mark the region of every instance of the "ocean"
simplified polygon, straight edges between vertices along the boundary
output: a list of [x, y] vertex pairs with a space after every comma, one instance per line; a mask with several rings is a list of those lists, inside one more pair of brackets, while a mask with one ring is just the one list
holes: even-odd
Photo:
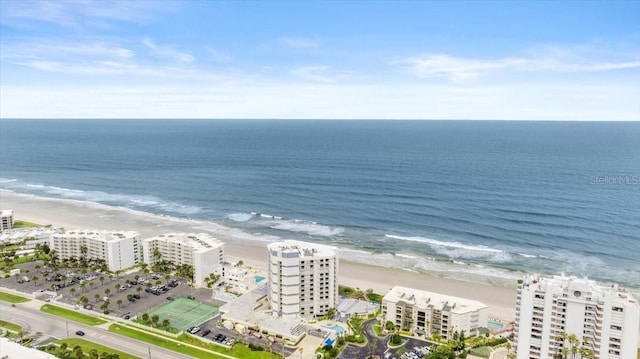
[[578, 275], [639, 289], [640, 283], [640, 122], [416, 121], [155, 120], [4, 120], [0, 120], [0, 188], [20, 193], [100, 203], [174, 217], [214, 222], [266, 240], [297, 239], [340, 246], [342, 259], [432, 273], [444, 277], [497, 284], [512, 283], [525, 272]]

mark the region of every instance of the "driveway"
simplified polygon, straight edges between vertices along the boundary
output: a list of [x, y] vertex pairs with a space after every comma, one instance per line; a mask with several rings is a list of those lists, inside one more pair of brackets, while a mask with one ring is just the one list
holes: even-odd
[[376, 355], [383, 357], [388, 348], [389, 336], [381, 337], [376, 336], [373, 330], [373, 326], [379, 323], [376, 319], [371, 319], [363, 323], [363, 333], [367, 340], [367, 344], [363, 346], [359, 346], [354, 344], [348, 344], [338, 357], [341, 359], [364, 358], [370, 355]]

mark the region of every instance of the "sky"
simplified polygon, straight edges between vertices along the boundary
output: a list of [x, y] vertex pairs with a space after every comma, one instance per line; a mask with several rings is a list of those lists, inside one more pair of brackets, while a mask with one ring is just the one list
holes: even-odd
[[199, 118], [358, 119], [470, 119], [515, 120], [640, 121], [640, 1], [318, 1], [138, 1], [92, 0], [62, 1], [0, 0], [0, 118]]

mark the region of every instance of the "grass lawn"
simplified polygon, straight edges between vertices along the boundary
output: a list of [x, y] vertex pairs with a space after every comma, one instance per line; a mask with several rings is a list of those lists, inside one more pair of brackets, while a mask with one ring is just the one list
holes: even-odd
[[109, 331], [121, 335], [125, 336], [161, 347], [187, 355], [199, 358], [219, 358], [223, 359], [225, 357], [217, 356], [209, 352], [190, 347], [184, 346], [171, 340], [156, 336], [152, 334], [141, 331], [128, 327], [116, 324], [112, 324], [109, 328]]
[[384, 336], [382, 328], [380, 325], [377, 324], [373, 326], [373, 330], [376, 335], [381, 337]]
[[481, 357], [485, 358], [489, 358], [492, 348], [487, 346], [480, 346], [482, 347], [473, 348], [470, 350], [470, 354]]
[[103, 352], [118, 354], [121, 359], [139, 359], [139, 357], [113, 349], [113, 348], [108, 347], [82, 339], [78, 338], [72, 338], [68, 339], [64, 339], [53, 342], [57, 344], [67, 343], [68, 347], [72, 348], [76, 345], [80, 345], [82, 348], [85, 354], [89, 352], [94, 349], [100, 354]]
[[40, 309], [41, 311], [52, 314], [69, 319], [75, 321], [90, 325], [98, 325], [106, 323], [106, 321], [102, 319], [88, 315], [72, 310], [48, 304], [44, 304]]
[[[253, 350], [241, 343], [237, 343], [230, 349], [225, 348], [212, 343], [208, 343], [186, 334], [183, 334], [177, 339], [183, 342], [198, 346], [206, 349], [240, 358], [257, 359], [268, 359], [273, 357], [267, 350], [263, 351]], [[277, 357], [281, 357], [278, 354]]]
[[266, 351], [253, 351], [247, 347], [238, 343], [231, 349], [224, 348], [211, 343], [206, 343], [186, 334], [181, 336], [176, 340], [209, 350], [210, 351], [206, 351], [182, 345], [171, 340], [168, 336], [167, 339], [133, 328], [116, 324], [109, 326], [109, 331], [115, 333], [126, 336], [184, 354], [200, 358], [225, 358], [211, 353], [213, 351], [223, 354], [239, 358], [248, 359], [268, 359], [273, 357]]
[[0, 300], [12, 303], [21, 303], [30, 301], [30, 299], [23, 297], [4, 292], [0, 292]]
[[16, 324], [0, 320], [0, 327], [6, 328], [7, 330], [12, 331], [18, 333], [22, 331], [22, 327]]
[[18, 228], [37, 227], [41, 227], [41, 225], [35, 223], [22, 220], [15, 220], [14, 223], [13, 228]]

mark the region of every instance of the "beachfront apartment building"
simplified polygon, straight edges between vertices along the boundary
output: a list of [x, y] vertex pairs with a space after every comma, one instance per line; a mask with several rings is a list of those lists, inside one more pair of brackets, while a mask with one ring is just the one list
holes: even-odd
[[[139, 233], [131, 231], [115, 232], [107, 231], [74, 230], [52, 234], [50, 238], [50, 246], [56, 253], [60, 259], [67, 259], [73, 257], [79, 260], [83, 255], [88, 259], [103, 259], [106, 263], [110, 271], [116, 271], [132, 267], [139, 263], [141, 258]], [[85, 249], [86, 253], [82, 254]]]
[[[168, 233], [145, 239], [142, 242], [144, 262], [150, 265], [154, 264], [158, 261], [166, 260], [177, 265], [188, 265], [192, 266], [194, 275], [193, 280], [195, 286], [206, 287], [206, 280], [210, 274], [224, 275], [224, 243], [205, 233]], [[158, 253], [159, 257], [154, 254]]]
[[336, 247], [292, 240], [286, 240], [268, 244], [268, 293], [267, 297], [274, 315], [285, 319], [302, 318], [310, 318], [326, 314], [329, 309], [338, 306], [338, 251]]
[[[623, 359], [636, 358], [637, 353], [640, 316], [640, 309], [638, 303], [626, 290], [615, 285], [600, 285], [592, 280], [570, 276], [542, 277], [538, 275], [528, 275], [518, 284], [516, 318], [514, 328], [518, 359], [546, 359], [562, 353], [563, 349], [571, 351], [571, 346], [593, 351], [596, 359]], [[573, 345], [557, 337], [564, 333], [577, 336], [578, 343]]]
[[0, 213], [0, 232], [8, 231], [9, 230], [13, 229], [14, 223], [14, 219], [13, 210], [1, 210]]
[[391, 321], [398, 329], [411, 332], [428, 337], [438, 333], [443, 339], [451, 339], [454, 332], [464, 331], [467, 337], [477, 335], [478, 328], [486, 326], [487, 320], [487, 310], [488, 306], [478, 301], [441, 294], [407, 287], [395, 286], [382, 299], [382, 315], [385, 323]]

